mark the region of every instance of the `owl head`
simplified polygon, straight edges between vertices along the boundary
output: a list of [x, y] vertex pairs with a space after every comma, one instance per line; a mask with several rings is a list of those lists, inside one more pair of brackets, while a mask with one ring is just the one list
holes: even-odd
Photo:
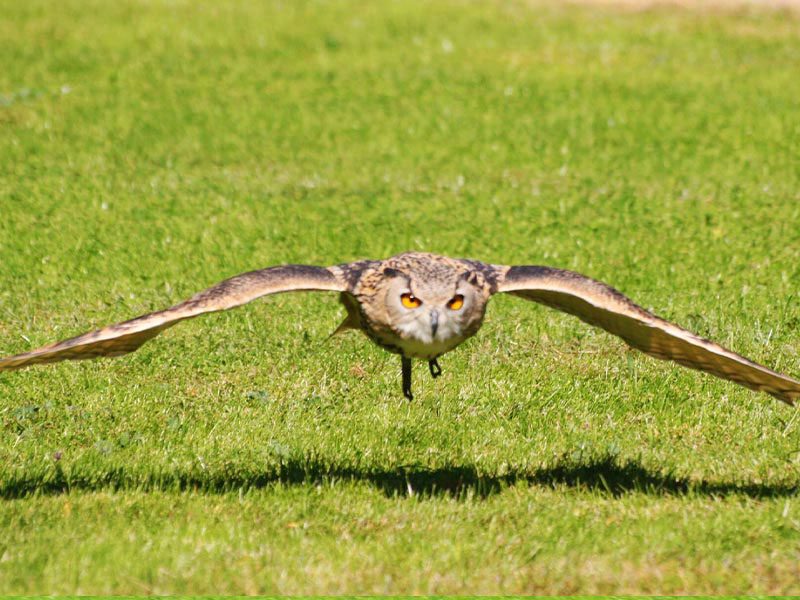
[[430, 359], [451, 349], [473, 334], [481, 324], [484, 316], [488, 297], [476, 273], [456, 268], [442, 269], [423, 278], [395, 268], [387, 268], [384, 273], [388, 283], [385, 296], [386, 311], [393, 330], [401, 341], [401, 346], [408, 356]]

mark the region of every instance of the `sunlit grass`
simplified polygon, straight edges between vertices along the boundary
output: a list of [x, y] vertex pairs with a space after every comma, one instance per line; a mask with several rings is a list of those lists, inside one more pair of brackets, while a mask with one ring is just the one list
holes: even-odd
[[[0, 354], [10, 354], [171, 304], [231, 274], [283, 262], [330, 264], [418, 249], [497, 262], [559, 265], [609, 282], [655, 312], [779, 370], [799, 375], [800, 125], [800, 20], [785, 12], [623, 11], [522, 2], [358, 3], [20, 2], [0, 1], [0, 335]], [[764, 395], [636, 354], [617, 340], [567, 316], [512, 298], [495, 298], [481, 334], [441, 360], [445, 375], [434, 381], [418, 366], [413, 404], [401, 396], [399, 361], [355, 333], [325, 341], [344, 315], [334, 294], [282, 296], [178, 326], [127, 358], [49, 366], [0, 375], [0, 592], [9, 594], [250, 593], [798, 593], [800, 446], [797, 412]]]

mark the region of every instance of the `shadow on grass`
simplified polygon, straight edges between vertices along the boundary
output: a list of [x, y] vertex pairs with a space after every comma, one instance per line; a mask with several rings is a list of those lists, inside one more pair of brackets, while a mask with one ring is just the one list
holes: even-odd
[[0, 483], [0, 498], [10, 499], [39, 494], [59, 494], [71, 491], [131, 490], [195, 491], [209, 493], [224, 493], [263, 488], [277, 484], [290, 485], [331, 484], [337, 482], [365, 482], [381, 490], [389, 497], [431, 497], [438, 496], [486, 498], [508, 487], [520, 484], [556, 488], [563, 487], [589, 491], [613, 497], [635, 492], [656, 495], [744, 496], [757, 499], [800, 495], [800, 485], [771, 485], [767, 484], [700, 481], [655, 473], [632, 461], [619, 462], [615, 457], [609, 456], [580, 463], [567, 461], [552, 467], [529, 471], [511, 472], [502, 476], [481, 475], [473, 466], [454, 466], [431, 469], [420, 467], [403, 467], [391, 470], [367, 470], [318, 464], [311, 461], [287, 461], [273, 472], [233, 472], [170, 472], [157, 475], [136, 473], [120, 468], [90, 475], [69, 475], [57, 468], [39, 477], [30, 476], [12, 477]]

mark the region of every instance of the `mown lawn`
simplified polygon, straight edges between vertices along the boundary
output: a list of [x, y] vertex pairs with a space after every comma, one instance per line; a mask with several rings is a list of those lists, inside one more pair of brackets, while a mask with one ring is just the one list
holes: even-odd
[[[169, 305], [229, 275], [281, 262], [332, 264], [415, 249], [504, 263], [555, 265], [606, 280], [654, 311], [780, 370], [800, 375], [800, 16], [784, 12], [741, 10], [713, 13], [667, 9], [626, 11], [531, 2], [58, 2], [0, 0], [0, 354], [13, 353]], [[622, 343], [571, 318], [515, 298], [495, 298], [481, 334], [442, 360], [445, 375], [433, 382], [418, 365], [414, 403], [401, 396], [399, 362], [354, 333], [325, 341], [344, 314], [333, 294], [280, 296], [183, 324], [126, 358], [54, 365], [0, 375], [0, 594], [263, 593], [800, 593], [800, 422], [797, 411], [766, 396], [628, 351]]]

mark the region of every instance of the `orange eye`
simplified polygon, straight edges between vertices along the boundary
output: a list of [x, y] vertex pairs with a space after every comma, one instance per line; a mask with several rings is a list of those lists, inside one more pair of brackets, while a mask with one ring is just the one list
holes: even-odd
[[412, 309], [418, 308], [422, 304], [421, 300], [420, 300], [410, 293], [405, 293], [401, 295], [401, 301], [404, 307]]
[[447, 304], [448, 308], [455, 311], [460, 309], [464, 303], [464, 296], [459, 294], [453, 297]]

